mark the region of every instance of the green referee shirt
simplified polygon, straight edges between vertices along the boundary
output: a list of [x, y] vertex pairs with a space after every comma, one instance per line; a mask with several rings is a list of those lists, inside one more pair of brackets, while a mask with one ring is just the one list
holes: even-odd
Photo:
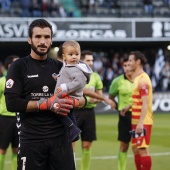
[[109, 94], [113, 96], [117, 96], [118, 98], [118, 108], [119, 112], [121, 110], [132, 103], [132, 91], [133, 83], [128, 80], [123, 73], [122, 75], [121, 75], [113, 80], [110, 86], [109, 90]]
[[[85, 85], [85, 88], [90, 89], [95, 92], [96, 90], [100, 90], [103, 89], [103, 84], [100, 77], [98, 73], [93, 72], [90, 77], [90, 79], [89, 83]], [[87, 104], [86, 104], [85, 108], [92, 108], [96, 107], [96, 103], [91, 103], [90, 101], [90, 97], [86, 96], [87, 100]]]
[[4, 92], [6, 80], [6, 79], [5, 75], [4, 77], [1, 77], [0, 80], [0, 115], [5, 116], [16, 116], [16, 114], [11, 112], [8, 112], [6, 108], [6, 106]]

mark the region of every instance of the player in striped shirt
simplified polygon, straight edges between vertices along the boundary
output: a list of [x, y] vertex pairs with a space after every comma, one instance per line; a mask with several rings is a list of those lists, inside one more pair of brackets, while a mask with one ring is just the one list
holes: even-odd
[[132, 94], [132, 130], [133, 134], [132, 143], [132, 149], [134, 153], [134, 160], [136, 165], [136, 169], [139, 170], [151, 170], [152, 162], [151, 157], [149, 153], [149, 148], [151, 133], [152, 126], [153, 122], [152, 103], [152, 85], [149, 77], [145, 71], [144, 73], [143, 66], [146, 62], [146, 58], [145, 58], [144, 54], [139, 51], [135, 51], [130, 53], [129, 58], [129, 69], [134, 72], [134, 84]]

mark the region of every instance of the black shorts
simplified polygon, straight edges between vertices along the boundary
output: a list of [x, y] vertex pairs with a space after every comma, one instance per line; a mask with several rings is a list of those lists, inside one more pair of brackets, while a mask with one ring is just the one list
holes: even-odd
[[18, 168], [17, 170], [65, 170], [75, 170], [74, 158], [73, 155], [72, 144], [68, 142], [66, 135], [62, 135], [42, 142], [31, 143], [21, 143], [19, 148], [18, 159]]
[[131, 133], [130, 135], [131, 127], [131, 112], [127, 112], [125, 116], [121, 116], [119, 112], [119, 116], [118, 129], [118, 140], [121, 141], [126, 142], [124, 143], [129, 143], [131, 139]]
[[7, 149], [10, 143], [12, 147], [13, 148], [17, 148], [18, 146], [19, 141], [18, 136], [18, 130], [16, 126], [16, 117], [14, 116], [0, 116], [0, 148], [5, 149]]
[[92, 109], [86, 108], [85, 108], [78, 110], [79, 109], [75, 109], [74, 112], [77, 122], [77, 126], [81, 129], [82, 133], [81, 131], [81, 140], [83, 141], [87, 141], [91, 142], [97, 139], [96, 136], [96, 126], [95, 113], [93, 107]]

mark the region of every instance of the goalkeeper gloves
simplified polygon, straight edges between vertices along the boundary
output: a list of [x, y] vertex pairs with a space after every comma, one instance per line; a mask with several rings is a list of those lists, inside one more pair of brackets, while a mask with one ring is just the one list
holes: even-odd
[[65, 115], [70, 112], [70, 109], [74, 108], [72, 107], [77, 107], [79, 105], [79, 101], [78, 100], [68, 96], [68, 93], [65, 91], [61, 91], [63, 92], [58, 93], [51, 97], [47, 99], [39, 99], [41, 100], [37, 101], [37, 104], [39, 108], [39, 110], [50, 110], [58, 114]]

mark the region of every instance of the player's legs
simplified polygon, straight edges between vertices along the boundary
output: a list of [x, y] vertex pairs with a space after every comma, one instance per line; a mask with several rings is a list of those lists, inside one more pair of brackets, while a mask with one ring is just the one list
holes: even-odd
[[94, 109], [85, 109], [86, 113], [86, 117], [84, 123], [84, 128], [83, 126], [84, 132], [82, 129], [82, 133], [83, 132], [81, 136], [82, 140], [82, 155], [81, 166], [81, 170], [89, 170], [90, 166], [91, 158], [91, 153], [92, 141], [96, 140], [96, 127], [95, 114]]
[[12, 164], [11, 163], [12, 167], [12, 170], [16, 170], [17, 168], [17, 161], [18, 147], [19, 143], [18, 130], [16, 126], [16, 122], [14, 122], [13, 126], [13, 130], [11, 142], [12, 152], [11, 160]]
[[86, 109], [82, 109], [81, 112], [80, 112], [76, 114], [75, 112], [77, 122], [77, 126], [82, 130], [81, 136], [82, 144], [82, 153], [81, 166], [81, 170], [89, 170], [91, 157], [91, 151], [92, 141], [96, 140], [96, 129], [95, 114], [94, 109], [90, 109], [84, 108]]
[[[5, 159], [5, 155], [7, 151], [7, 149], [10, 143], [11, 143], [13, 147], [13, 145], [14, 137], [15, 139], [15, 144], [16, 142], [15, 146], [17, 149], [18, 145], [18, 137], [16, 125], [16, 119], [15, 117], [7, 116], [0, 116], [0, 137], [1, 135], [0, 140], [0, 170], [3, 170], [4, 166]], [[17, 156], [14, 152], [14, 155], [12, 152], [12, 169], [15, 168], [16, 170], [17, 159], [16, 161]]]
[[119, 114], [118, 131], [118, 139], [120, 142], [120, 147], [118, 155], [118, 170], [124, 170], [126, 169], [127, 159], [127, 152], [129, 147], [129, 143], [131, 139], [130, 131], [131, 129], [131, 112], [127, 112], [129, 113], [126, 113], [126, 116], [122, 116]]
[[136, 145], [132, 145], [132, 149], [134, 156], [134, 160], [136, 168], [136, 170], [141, 170], [141, 157], [139, 153], [139, 151]]
[[34, 170], [32, 169], [39, 170], [75, 170], [75, 166], [74, 162], [72, 146], [67, 140], [67, 137], [64, 135], [44, 141], [35, 143], [21, 143], [19, 148], [18, 161], [18, 170], [24, 170], [22, 169], [29, 170]]
[[92, 142], [87, 141], [83, 141], [82, 144], [82, 153], [81, 166], [81, 170], [89, 170], [90, 166], [91, 158], [91, 150]]
[[[132, 148], [134, 155], [134, 159], [137, 170], [151, 170], [152, 162], [151, 157], [149, 153], [149, 148], [148, 148], [150, 143], [150, 139], [151, 133], [152, 125], [144, 125], [144, 127], [146, 130], [146, 135], [141, 137], [133, 138], [132, 141]], [[132, 129], [134, 129], [137, 127], [133, 125], [132, 124]]]
[[72, 144], [67, 141], [65, 136], [61, 136], [59, 137], [58, 137], [51, 142], [50, 149], [50, 157], [48, 163], [48, 170], [75, 170], [75, 166], [73, 153]]
[[8, 145], [8, 140], [6, 138], [7, 134], [6, 136], [6, 129], [5, 122], [3, 122], [7, 120], [2, 116], [0, 116], [0, 137], [1, 135], [0, 140], [0, 170], [3, 170], [4, 168], [5, 156], [7, 149], [7, 148], [9, 144]]
[[149, 154], [149, 149], [147, 148], [137, 148], [136, 144], [135, 146], [134, 144], [132, 147], [132, 150], [134, 154], [134, 160], [136, 167], [137, 170], [151, 170], [152, 163], [151, 156]]
[[127, 159], [127, 152], [129, 147], [129, 143], [126, 143], [122, 141], [120, 141], [120, 149], [118, 155], [118, 170], [125, 170], [126, 169]]
[[12, 170], [16, 170], [17, 168], [17, 158], [18, 148], [12, 148], [12, 154], [11, 159], [12, 165], [11, 163]]
[[4, 169], [5, 157], [6, 150], [0, 149], [0, 170], [3, 170]]

